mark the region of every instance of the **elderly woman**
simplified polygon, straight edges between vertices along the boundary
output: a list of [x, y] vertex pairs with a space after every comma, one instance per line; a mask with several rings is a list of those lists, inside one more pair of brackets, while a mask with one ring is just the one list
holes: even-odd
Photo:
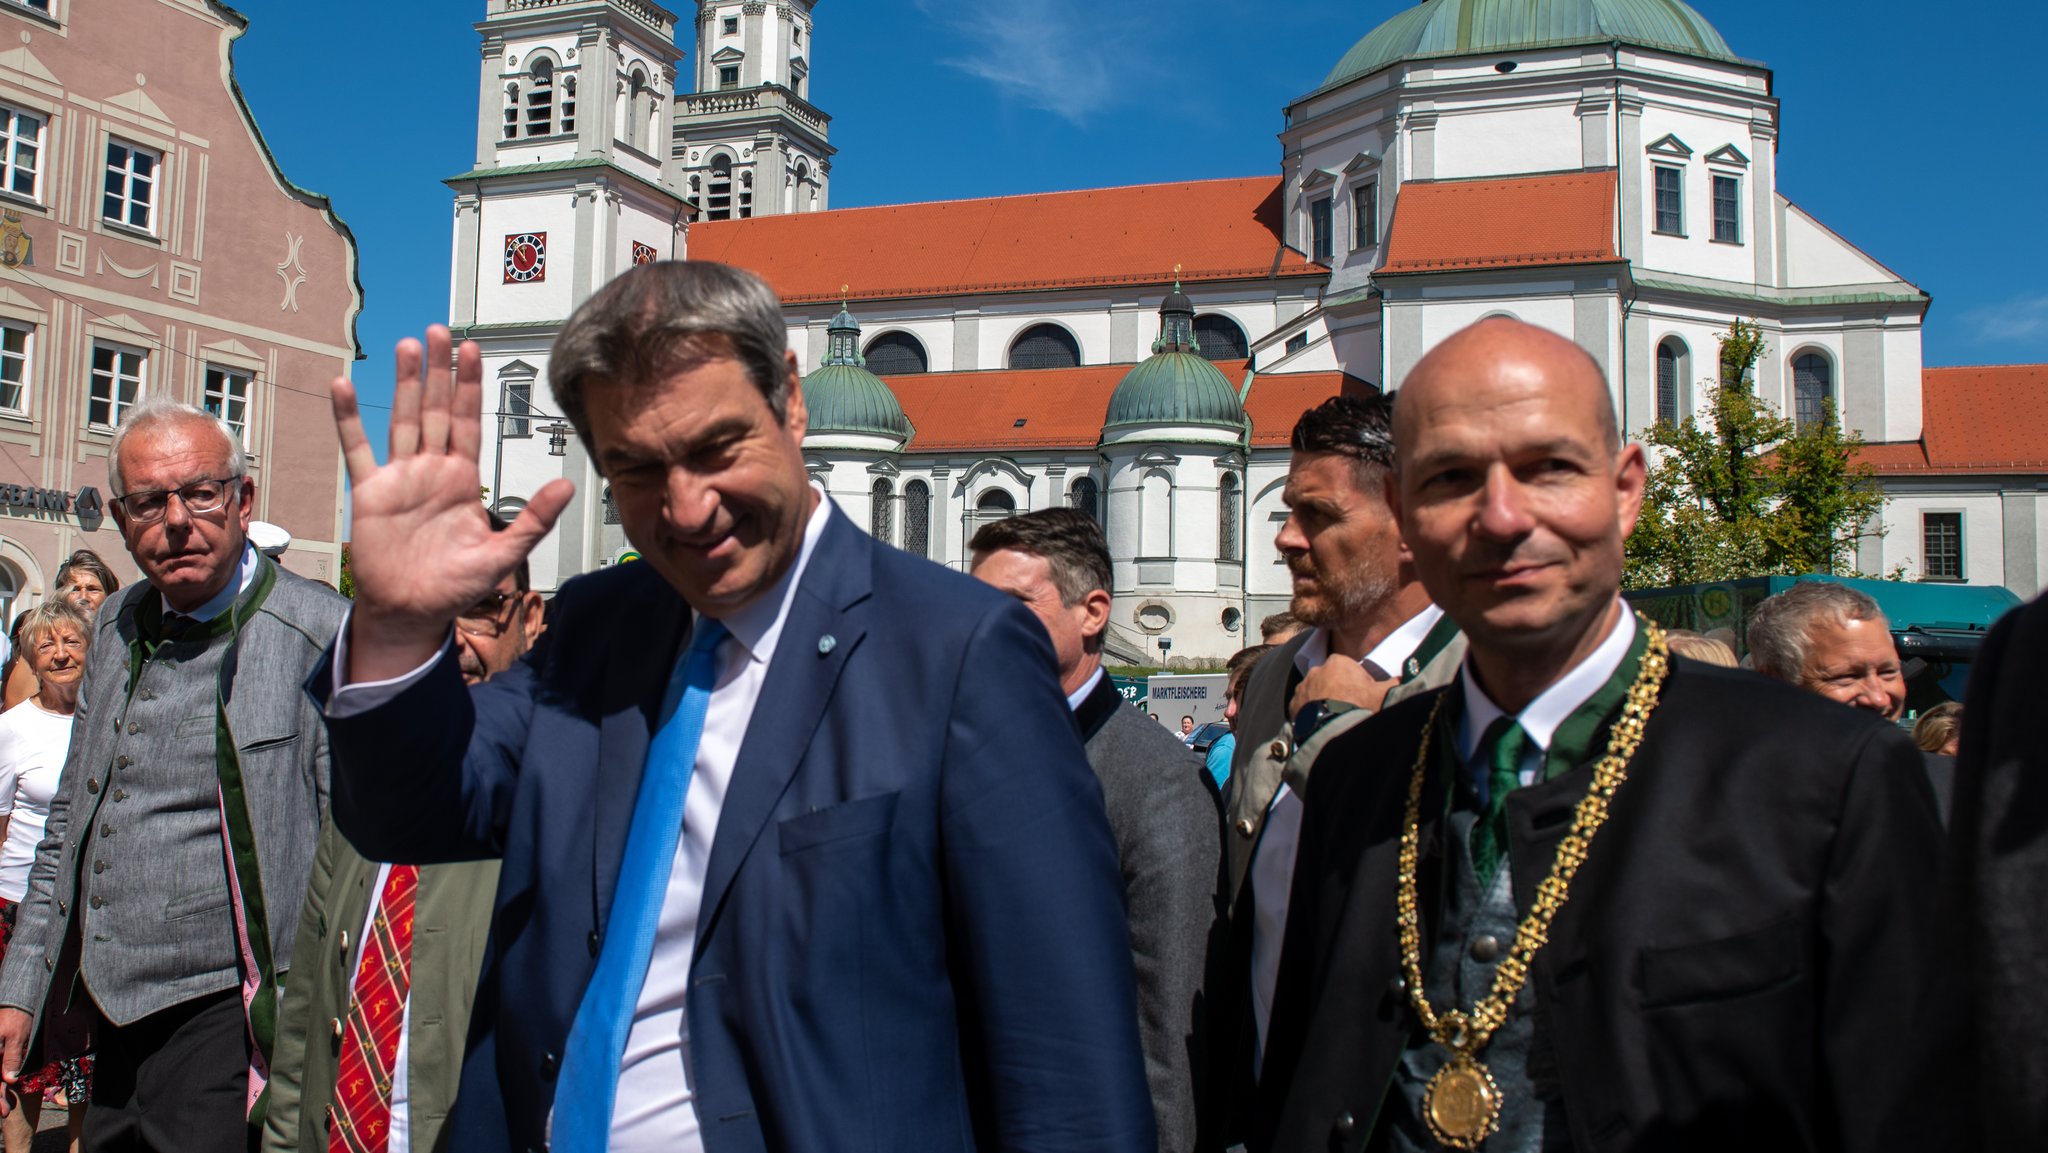
[[[55, 582], [58, 597], [77, 606], [89, 623], [105, 600], [120, 588], [120, 581], [103, 559], [93, 550], [81, 549], [71, 554], [59, 568]], [[36, 681], [24, 658], [19, 636], [14, 636], [15, 651], [0, 682], [0, 709], [13, 709], [36, 692]], [[19, 632], [25, 613], [16, 621], [15, 632]]]
[[[62, 597], [28, 612], [20, 638], [25, 663], [38, 685], [32, 698], [0, 715], [0, 956], [13, 932], [17, 906], [25, 894], [27, 879], [68, 751], [76, 705], [92, 631], [90, 621], [77, 605]], [[89, 1090], [90, 1057], [54, 1062], [22, 1080], [14, 1090], [20, 1098], [0, 1128], [7, 1153], [25, 1153], [32, 1143], [43, 1090], [62, 1090], [69, 1111], [68, 1122], [74, 1149], [79, 1142]]]

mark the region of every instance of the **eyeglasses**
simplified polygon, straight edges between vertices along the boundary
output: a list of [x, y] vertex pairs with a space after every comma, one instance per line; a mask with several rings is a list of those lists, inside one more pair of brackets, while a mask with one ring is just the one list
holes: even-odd
[[518, 598], [520, 593], [493, 590], [459, 615], [456, 624], [461, 631], [476, 636], [494, 636], [504, 631], [508, 623], [500, 617], [506, 604]]
[[152, 524], [166, 516], [170, 498], [175, 495], [191, 514], [211, 513], [222, 508], [238, 488], [239, 476], [195, 481], [175, 489], [143, 491], [114, 499], [112, 503], [120, 507], [129, 521], [140, 524]]

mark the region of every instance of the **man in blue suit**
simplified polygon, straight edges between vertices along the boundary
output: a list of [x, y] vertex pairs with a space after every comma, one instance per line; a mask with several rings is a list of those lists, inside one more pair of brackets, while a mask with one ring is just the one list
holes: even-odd
[[572, 493], [566, 479], [542, 487], [509, 530], [493, 534], [477, 504], [482, 367], [473, 344], [451, 357], [446, 329], [400, 345], [388, 464], [377, 465], [345, 380], [333, 386], [337, 422], [354, 487], [355, 610], [313, 691], [329, 695], [336, 824], [367, 857], [423, 863], [501, 856], [493, 933], [454, 1128], [456, 1149], [653, 1150], [1149, 1150], [1154, 1146], [1116, 849], [1042, 629], [1011, 597], [872, 541], [808, 483], [801, 451], [807, 416], [778, 301], [756, 277], [718, 264], [664, 262], [624, 274], [576, 311], [551, 354], [550, 385], [610, 489], [629, 538], [646, 559], [573, 580], [561, 590], [548, 645], [503, 676], [467, 689], [449, 647], [450, 625], [547, 533]]

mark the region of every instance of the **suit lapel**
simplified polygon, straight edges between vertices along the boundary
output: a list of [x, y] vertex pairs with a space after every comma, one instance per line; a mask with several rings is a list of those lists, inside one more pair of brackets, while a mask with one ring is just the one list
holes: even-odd
[[649, 566], [639, 608], [617, 612], [603, 677], [596, 785], [593, 789], [593, 896], [600, 932], [606, 925], [648, 751], [672, 671], [692, 617], [683, 599]]
[[700, 907], [695, 953], [701, 956], [737, 871], [757, 842], [792, 780], [829, 705], [839, 676], [864, 636], [864, 614], [857, 609], [871, 588], [872, 549], [877, 547], [834, 508], [795, 591], [734, 768], [713, 841]]

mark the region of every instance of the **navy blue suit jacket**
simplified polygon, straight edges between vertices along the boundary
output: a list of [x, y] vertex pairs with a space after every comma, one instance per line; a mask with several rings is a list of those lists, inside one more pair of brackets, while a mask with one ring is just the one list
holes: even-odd
[[[968, 578], [874, 542], [834, 510], [798, 586], [725, 797], [708, 867], [687, 1007], [699, 1118], [707, 1151], [1152, 1150], [1154, 1125], [1139, 1048], [1133, 974], [1116, 849], [1041, 626], [1014, 601]], [[453, 1127], [456, 1149], [540, 1149], [561, 1053], [606, 927], [633, 805], [665, 685], [691, 624], [689, 608], [651, 566], [636, 562], [581, 577], [564, 586], [545, 650], [486, 684], [467, 690], [451, 657], [384, 707], [332, 723], [334, 820], [367, 857], [424, 863], [502, 856], [493, 931]]]

